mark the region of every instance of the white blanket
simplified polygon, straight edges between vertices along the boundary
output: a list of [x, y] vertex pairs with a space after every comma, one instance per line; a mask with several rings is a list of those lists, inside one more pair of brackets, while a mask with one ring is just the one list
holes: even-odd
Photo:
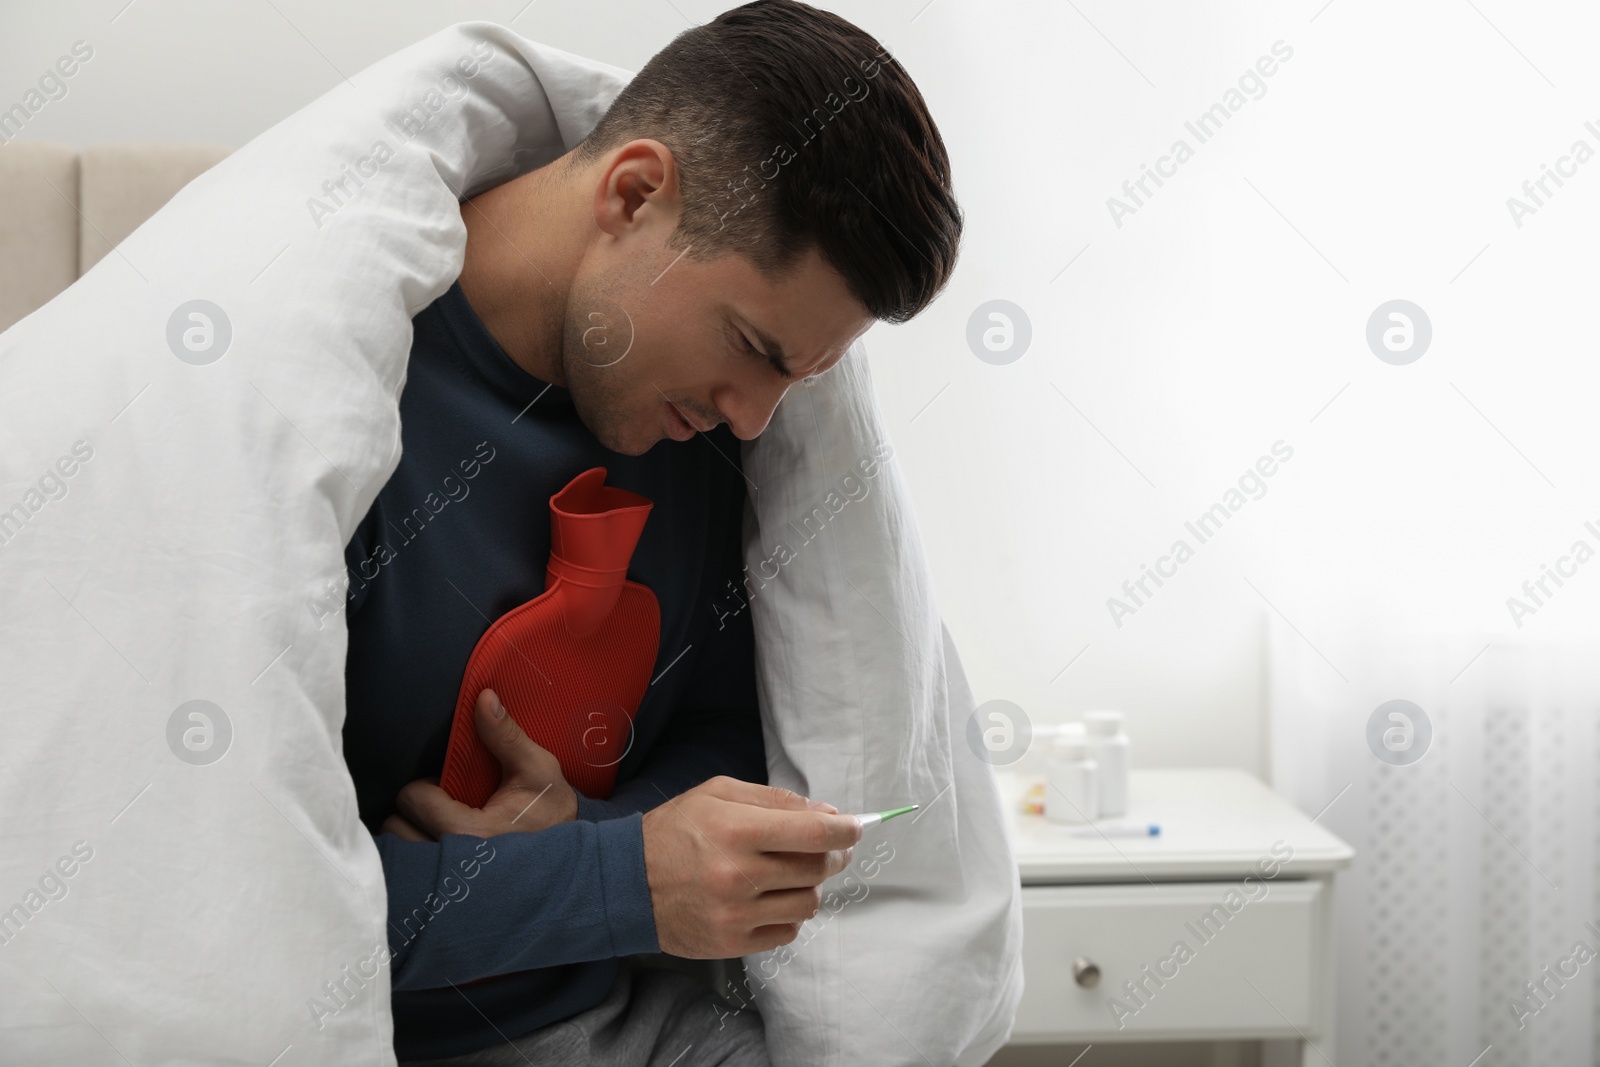
[[[0, 1049], [8, 1063], [392, 1064], [383, 876], [342, 759], [345, 543], [399, 460], [398, 415], [414, 316], [459, 275], [465, 239], [458, 201], [555, 158], [592, 128], [629, 73], [536, 44], [488, 22], [446, 28], [352, 77], [204, 173], [61, 296], [0, 335], [0, 738]], [[862, 497], [752, 599], [773, 779], [853, 807], [909, 797], [929, 805], [850, 904], [754, 992], [780, 1063], [978, 1063], [1005, 1035], [1020, 987], [1017, 893], [992, 779], [956, 741], [972, 701], [932, 603], [906, 495], [889, 462]], [[839, 455], [865, 455], [884, 438], [859, 349], [817, 385], [795, 390], [745, 459], [761, 490], [747, 523], [749, 553], [839, 475]], [[864, 991], [881, 1017], [840, 996], [850, 983]], [[849, 673], [833, 674], [841, 652], [854, 652]]]
[[871, 812], [920, 802], [923, 810], [866, 831], [850, 870], [825, 884], [824, 907], [790, 946], [746, 959], [746, 979], [739, 991], [762, 1012], [774, 1067], [982, 1065], [1008, 1036], [1022, 991], [1020, 887], [991, 767], [968, 747], [965, 734], [975, 703], [952, 641], [939, 616], [915, 519], [873, 391], [865, 351], [859, 343], [832, 370], [787, 393], [766, 432], [743, 448], [745, 474], [758, 486], [745, 521], [745, 554], [770, 781], [852, 811]]

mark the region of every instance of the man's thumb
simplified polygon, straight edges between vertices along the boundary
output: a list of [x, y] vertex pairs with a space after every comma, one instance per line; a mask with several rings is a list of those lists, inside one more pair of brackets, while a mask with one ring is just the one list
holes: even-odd
[[502, 765], [509, 772], [516, 757], [524, 754], [531, 743], [517, 722], [510, 716], [493, 690], [486, 689], [479, 694], [475, 709], [477, 731], [481, 740]]

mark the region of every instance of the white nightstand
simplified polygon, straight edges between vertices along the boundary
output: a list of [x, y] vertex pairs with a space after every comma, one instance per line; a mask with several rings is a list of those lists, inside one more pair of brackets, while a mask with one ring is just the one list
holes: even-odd
[[1162, 833], [1152, 838], [1075, 837], [1066, 827], [1020, 811], [1022, 780], [1011, 773], [1000, 774], [1022, 881], [1026, 988], [1011, 1041], [1016, 1044], [1190, 1040], [1223, 1041], [1288, 1039], [1299, 1043], [1297, 1059], [1307, 1065], [1332, 1063], [1333, 954], [1331, 950], [1333, 873], [1353, 859], [1352, 849], [1255, 778], [1235, 769], [1134, 771], [1129, 812], [1109, 822], [1156, 822]]

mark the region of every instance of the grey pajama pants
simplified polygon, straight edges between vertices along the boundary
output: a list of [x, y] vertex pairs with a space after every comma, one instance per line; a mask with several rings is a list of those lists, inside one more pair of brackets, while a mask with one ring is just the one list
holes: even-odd
[[683, 972], [644, 964], [632, 958], [621, 959], [616, 980], [604, 1000], [593, 1008], [490, 1048], [458, 1057], [402, 1063], [401, 1067], [769, 1067], [761, 1021], [753, 1006], [734, 1012], [701, 981]]

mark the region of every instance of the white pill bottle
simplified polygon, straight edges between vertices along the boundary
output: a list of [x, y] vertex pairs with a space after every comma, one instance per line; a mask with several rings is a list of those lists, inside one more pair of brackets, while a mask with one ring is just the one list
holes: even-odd
[[1090, 741], [1077, 723], [1063, 728], [1051, 743], [1047, 765], [1044, 813], [1047, 820], [1067, 824], [1082, 824], [1090, 822], [1099, 816], [1099, 792], [1098, 769]]
[[1129, 803], [1130, 739], [1124, 729], [1124, 717], [1122, 711], [1107, 709], [1096, 709], [1084, 712], [1082, 717], [1093, 756], [1098, 765], [1099, 797], [1099, 813], [1103, 818], [1126, 815]]

